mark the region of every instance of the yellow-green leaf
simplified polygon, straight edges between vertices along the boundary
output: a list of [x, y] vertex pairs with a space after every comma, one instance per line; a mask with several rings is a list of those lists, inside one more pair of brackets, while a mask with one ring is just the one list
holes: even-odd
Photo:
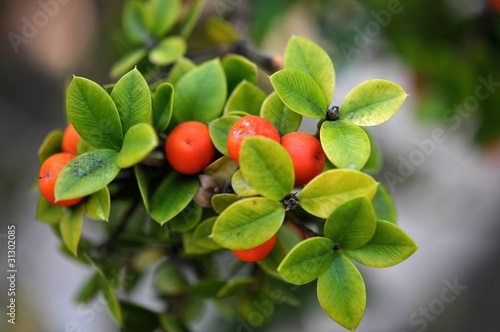
[[393, 82], [381, 79], [373, 79], [364, 82], [353, 88], [346, 96], [339, 110], [340, 119], [346, 120], [360, 126], [372, 126], [384, 123], [394, 116], [403, 104], [408, 95], [403, 88]]

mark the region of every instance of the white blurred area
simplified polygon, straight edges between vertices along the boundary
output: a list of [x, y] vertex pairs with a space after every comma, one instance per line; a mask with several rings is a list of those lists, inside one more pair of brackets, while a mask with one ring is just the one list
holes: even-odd
[[[441, 296], [447, 279], [468, 287], [433, 320], [424, 331], [438, 331], [444, 320], [461, 319], [470, 312], [463, 309], [472, 307], [470, 298], [488, 289], [497, 290], [497, 285], [484, 283], [475, 273], [490, 273], [489, 266], [496, 272], [496, 257], [491, 255], [499, 253], [498, 198], [500, 194], [500, 167], [471, 144], [471, 121], [454, 131], [438, 123], [422, 123], [415, 120], [413, 79], [409, 71], [397, 58], [374, 56], [384, 43], [376, 38], [348, 67], [338, 73], [335, 100], [338, 105], [350, 89], [366, 79], [382, 78], [394, 81], [404, 87], [410, 95], [400, 112], [387, 123], [372, 130], [383, 152], [385, 169], [375, 177], [383, 183], [388, 184], [384, 172], [389, 171], [397, 174], [400, 156], [407, 159], [411, 152], [418, 148], [415, 142], [431, 138], [433, 128], [441, 128], [446, 132], [447, 140], [435, 146], [435, 151], [402, 182], [392, 188], [398, 211], [399, 224], [419, 245], [418, 251], [404, 263], [388, 269], [361, 268], [368, 289], [368, 308], [357, 332], [409, 332], [419, 330], [410, 324], [410, 317], [422, 307], [428, 306]], [[58, 242], [49, 227], [35, 220], [37, 193], [29, 190], [38, 170], [36, 151], [45, 134], [57, 125], [64, 126], [63, 106], [51, 100], [56, 107], [47, 117], [37, 122], [18, 110], [13, 101], [0, 100], [0, 114], [5, 121], [0, 121], [2, 162], [0, 170], [3, 234], [7, 224], [15, 223], [17, 227], [19, 273], [17, 283], [18, 316], [16, 326], [7, 325], [0, 319], [0, 331], [100, 332], [117, 330], [107, 311], [99, 301], [86, 306], [77, 306], [74, 301], [78, 288], [91, 271], [63, 256], [58, 250]], [[21, 54], [47, 74], [63, 77], [73, 73], [79, 65], [88, 61], [89, 50], [96, 35], [96, 9], [93, 1], [71, 0], [60, 8], [61, 12], [52, 19], [28, 45], [21, 45]], [[301, 316], [278, 322], [264, 329], [268, 331], [313, 331], [318, 332], [345, 331], [325, 315], [314, 299], [304, 307]], [[275, 31], [266, 41], [264, 49], [280, 55], [291, 33], [311, 38], [322, 44], [314, 25], [298, 8], [284, 20], [277, 22]], [[10, 32], [15, 30], [20, 18], [38, 9], [35, 1], [17, 0], [8, 3], [5, 25]], [[154, 295], [148, 283], [140, 291], [141, 302], [147, 303]], [[5, 279], [0, 279], [1, 300], [5, 300]], [[497, 331], [497, 326], [477, 326], [480, 331]], [[486, 299], [482, 305], [500, 309], [492, 299]], [[197, 324], [197, 331], [206, 332], [205, 325]], [[0, 259], [0, 269], [6, 271], [5, 260]], [[0, 252], [4, 256], [5, 244], [2, 238]], [[27, 99], [30, 93], [28, 89], [23, 93]], [[464, 331], [459, 326], [453, 331]]]

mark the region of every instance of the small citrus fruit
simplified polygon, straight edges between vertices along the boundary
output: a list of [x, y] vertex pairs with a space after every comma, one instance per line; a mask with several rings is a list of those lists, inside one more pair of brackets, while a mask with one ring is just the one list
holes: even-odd
[[208, 126], [200, 122], [194, 121], [189, 121], [180, 124], [173, 129], [166, 139], [165, 149], [166, 157], [172, 167], [181, 174], [194, 174], [201, 171], [213, 161], [217, 153], [216, 149], [211, 140], [209, 132]]
[[75, 154], [64, 152], [53, 154], [42, 163], [39, 174], [39, 188], [42, 195], [48, 202], [54, 205], [61, 206], [71, 206], [76, 204], [80, 202], [83, 198], [83, 197], [72, 199], [67, 200], [55, 201], [55, 196], [54, 191], [57, 178], [62, 168], [74, 158], [75, 158]]
[[243, 261], [248, 262], [256, 262], [261, 260], [265, 258], [272, 250], [276, 242], [277, 236], [275, 233], [271, 238], [262, 244], [256, 247], [250, 249], [244, 250], [231, 250], [236, 257]]
[[239, 162], [239, 155], [242, 143], [245, 138], [253, 136], [263, 136], [274, 140], [280, 144], [280, 137], [276, 128], [268, 121], [261, 117], [252, 115], [248, 115], [239, 119], [231, 126], [226, 143], [230, 157], [238, 164]]
[[63, 134], [62, 143], [61, 147], [63, 152], [71, 153], [75, 155], [77, 154], [77, 150], [78, 142], [80, 138], [79, 134], [76, 131], [72, 123], [68, 124]]
[[284, 135], [281, 139], [281, 144], [288, 152], [292, 160], [295, 174], [295, 185], [304, 185], [321, 173], [325, 165], [325, 154], [322, 148], [320, 141], [313, 136], [309, 134], [301, 132], [294, 132]]

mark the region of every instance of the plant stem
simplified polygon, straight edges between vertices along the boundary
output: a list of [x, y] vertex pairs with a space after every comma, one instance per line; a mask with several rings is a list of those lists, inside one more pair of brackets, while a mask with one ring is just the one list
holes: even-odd
[[249, 47], [246, 41], [242, 40], [236, 44], [233, 51], [238, 54], [243, 56], [254, 62], [261, 68], [272, 74], [282, 68], [282, 61], [281, 57], [277, 56], [273, 56], [265, 54], [255, 49]]
[[107, 240], [96, 248], [97, 251], [103, 251], [103, 257], [105, 257], [112, 252], [121, 234], [122, 234], [131, 218], [131, 217], [139, 203], [139, 199], [134, 197], [134, 200], [129, 204], [127, 208], [122, 215], [119, 221], [117, 226], [109, 236]]
[[291, 222], [303, 232], [308, 237], [315, 237], [320, 236], [322, 235], [314, 231], [301, 222], [301, 220], [291, 213], [286, 213], [286, 215], [285, 220], [289, 220]]

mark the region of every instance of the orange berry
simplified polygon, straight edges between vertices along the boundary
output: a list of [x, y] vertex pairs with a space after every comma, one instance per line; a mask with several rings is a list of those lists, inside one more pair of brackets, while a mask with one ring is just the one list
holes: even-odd
[[60, 152], [62, 153], [57, 153], [51, 156], [44, 161], [40, 169], [39, 176], [39, 188], [42, 195], [48, 202], [54, 205], [61, 206], [71, 206], [76, 204], [80, 202], [83, 198], [83, 197], [72, 199], [59, 201], [55, 202], [55, 193], [54, 195], [55, 184], [58, 176], [63, 167], [73, 159], [76, 155], [70, 153], [64, 152]]
[[286, 220], [285, 223], [285, 225], [291, 229], [303, 240], [307, 239], [308, 238], [307, 234], [305, 234], [303, 230], [302, 230], [292, 222], [288, 220]]
[[80, 136], [76, 131], [72, 123], [68, 124], [63, 134], [62, 143], [61, 147], [63, 152], [71, 153], [76, 155], [77, 154], [77, 150], [78, 142], [80, 138]]
[[281, 139], [281, 144], [288, 152], [292, 160], [295, 174], [295, 185], [304, 185], [321, 173], [325, 165], [325, 154], [322, 148], [320, 141], [313, 136], [309, 134], [301, 132], [294, 132], [284, 135]]
[[239, 119], [231, 126], [226, 143], [230, 157], [238, 164], [239, 162], [239, 155], [242, 144], [245, 138], [253, 136], [263, 136], [274, 140], [280, 144], [280, 137], [276, 128], [268, 121], [261, 117], [252, 115], [248, 115]]
[[181, 174], [193, 174], [201, 172], [205, 168], [214, 160], [217, 152], [215, 147], [212, 142], [210, 136], [208, 126], [200, 122], [192, 121], [188, 121], [180, 124], [173, 129], [166, 139], [165, 149], [166, 157], [172, 167]]
[[272, 250], [276, 242], [277, 236], [275, 233], [271, 238], [262, 244], [256, 247], [250, 249], [244, 250], [231, 250], [236, 257], [243, 261], [248, 262], [256, 262], [261, 260], [265, 258]]
[[489, 3], [491, 9], [497, 13], [500, 13], [500, 0], [490, 0]]

